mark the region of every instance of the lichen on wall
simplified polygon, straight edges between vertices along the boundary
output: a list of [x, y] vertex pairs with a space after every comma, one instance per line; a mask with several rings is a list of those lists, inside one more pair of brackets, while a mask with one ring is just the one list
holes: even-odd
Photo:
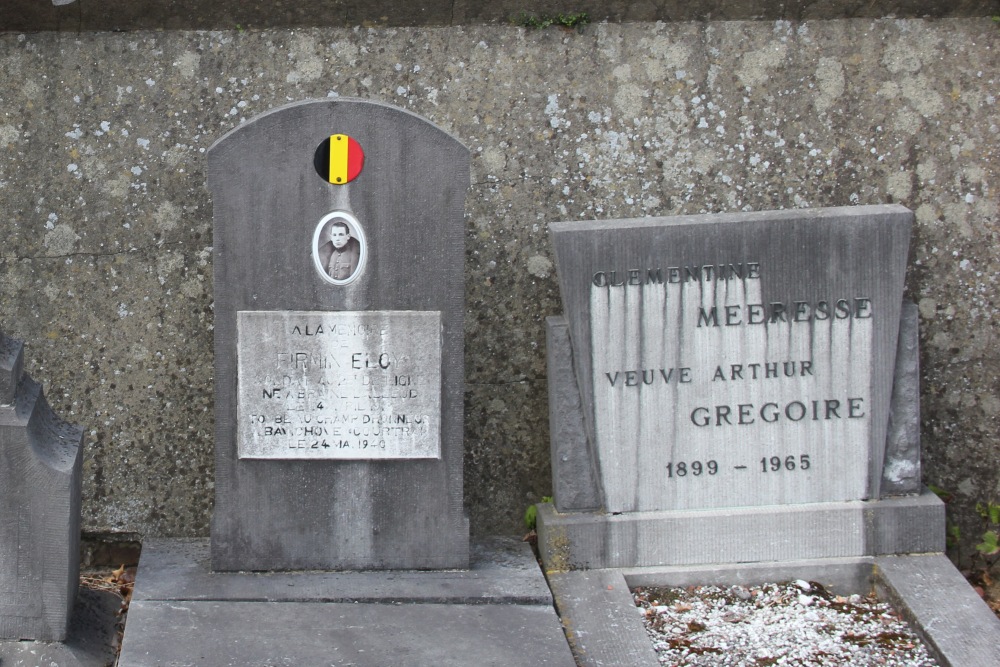
[[27, 343], [27, 369], [45, 385], [57, 413], [86, 427], [84, 524], [88, 530], [168, 535], [207, 535], [211, 510], [213, 472], [211, 203], [205, 187], [205, 151], [215, 139], [256, 114], [295, 100], [349, 95], [395, 104], [427, 117], [463, 141], [473, 153], [473, 186], [467, 199], [466, 500], [475, 532], [516, 532], [524, 507], [550, 492], [543, 318], [561, 311], [546, 226], [551, 221], [899, 202], [917, 212], [907, 288], [921, 312], [924, 479], [953, 492], [952, 511], [972, 534], [975, 501], [999, 497], [1000, 407], [995, 331], [998, 275], [997, 118], [1000, 30], [986, 19], [593, 24], [574, 32], [501, 26], [182, 32], [0, 34], [0, 226], [0, 326]]

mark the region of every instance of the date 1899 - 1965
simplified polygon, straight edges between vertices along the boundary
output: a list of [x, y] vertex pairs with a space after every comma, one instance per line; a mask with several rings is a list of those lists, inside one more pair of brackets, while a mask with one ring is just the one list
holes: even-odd
[[[716, 460], [701, 461], [695, 460], [686, 462], [668, 462], [665, 467], [669, 478], [699, 477], [703, 475], [716, 476], [721, 468]], [[798, 457], [791, 455], [783, 457], [777, 456], [763, 457], [759, 460], [761, 473], [774, 473], [784, 471], [804, 471], [811, 468], [810, 455], [801, 453]], [[750, 469], [745, 465], [735, 465], [734, 470], [742, 471]]]

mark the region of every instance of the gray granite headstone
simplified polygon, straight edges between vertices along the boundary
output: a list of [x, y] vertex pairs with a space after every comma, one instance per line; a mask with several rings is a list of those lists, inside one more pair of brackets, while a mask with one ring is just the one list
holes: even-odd
[[79, 558], [82, 446], [82, 430], [57, 418], [48, 405], [39, 385], [23, 374], [22, 343], [0, 333], [0, 639], [57, 641], [65, 638], [79, 583]]
[[464, 201], [470, 178], [468, 151], [459, 142], [424, 119], [398, 108], [357, 100], [339, 99], [293, 104], [259, 116], [221, 138], [209, 151], [209, 183], [214, 205], [216, 421], [216, 495], [212, 531], [212, 559], [215, 570], [454, 568], [468, 565], [468, 523], [463, 510], [463, 431]]
[[551, 229], [588, 446], [592, 447], [595, 472], [605, 511], [618, 512], [794, 504], [879, 498], [881, 488], [903, 286], [912, 214], [899, 205], [624, 220], [552, 223]]

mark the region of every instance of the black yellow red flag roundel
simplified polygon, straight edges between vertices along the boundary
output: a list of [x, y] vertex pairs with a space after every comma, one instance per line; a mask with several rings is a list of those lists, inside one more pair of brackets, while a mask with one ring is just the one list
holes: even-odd
[[345, 184], [353, 180], [361, 173], [364, 163], [364, 152], [356, 140], [344, 134], [334, 134], [322, 142], [315, 152], [314, 165], [317, 173], [329, 183], [339, 185]]

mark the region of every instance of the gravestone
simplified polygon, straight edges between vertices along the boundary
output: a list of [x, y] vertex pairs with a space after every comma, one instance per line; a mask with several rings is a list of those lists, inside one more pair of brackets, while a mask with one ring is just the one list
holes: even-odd
[[0, 333], [0, 639], [58, 641], [66, 637], [79, 583], [80, 511], [81, 498], [82, 430], [57, 418], [46, 402], [39, 384], [23, 373], [23, 344]]
[[464, 200], [470, 176], [468, 150], [441, 129], [406, 111], [377, 103], [341, 99], [293, 104], [255, 118], [221, 138], [209, 151], [209, 183], [214, 206], [216, 417], [216, 498], [212, 529], [212, 563], [216, 570], [459, 568], [469, 565], [468, 524], [463, 508], [463, 432]]
[[[586, 555], [579, 562], [634, 565], [661, 558], [696, 562], [767, 559], [791, 542], [803, 558], [908, 550], [940, 541], [925, 531], [942, 510], [935, 498], [910, 497], [919, 490], [919, 422], [916, 361], [916, 322], [911, 315], [900, 337], [901, 307], [912, 214], [898, 205], [622, 220], [554, 223], [550, 226], [566, 317], [548, 321], [555, 510], [540, 512], [540, 532], [554, 560], [574, 534]], [[804, 536], [820, 525], [835, 539], [818, 541]], [[903, 495], [902, 500], [876, 502], [888, 495]], [[900, 520], [912, 530], [894, 529]]]
[[459, 142], [425, 120], [398, 108], [359, 100], [339, 99], [291, 104], [251, 120], [220, 139], [209, 151], [209, 181], [214, 207], [216, 406], [216, 496], [210, 545], [206, 540], [158, 539], [145, 541], [118, 665], [122, 667], [151, 667], [167, 664], [258, 664], [275, 659], [294, 664], [353, 664], [510, 665], [523, 658], [526, 645], [537, 664], [574, 665], [545, 580], [528, 545], [515, 538], [477, 538], [471, 545], [463, 505], [464, 197], [469, 184], [469, 153]]

